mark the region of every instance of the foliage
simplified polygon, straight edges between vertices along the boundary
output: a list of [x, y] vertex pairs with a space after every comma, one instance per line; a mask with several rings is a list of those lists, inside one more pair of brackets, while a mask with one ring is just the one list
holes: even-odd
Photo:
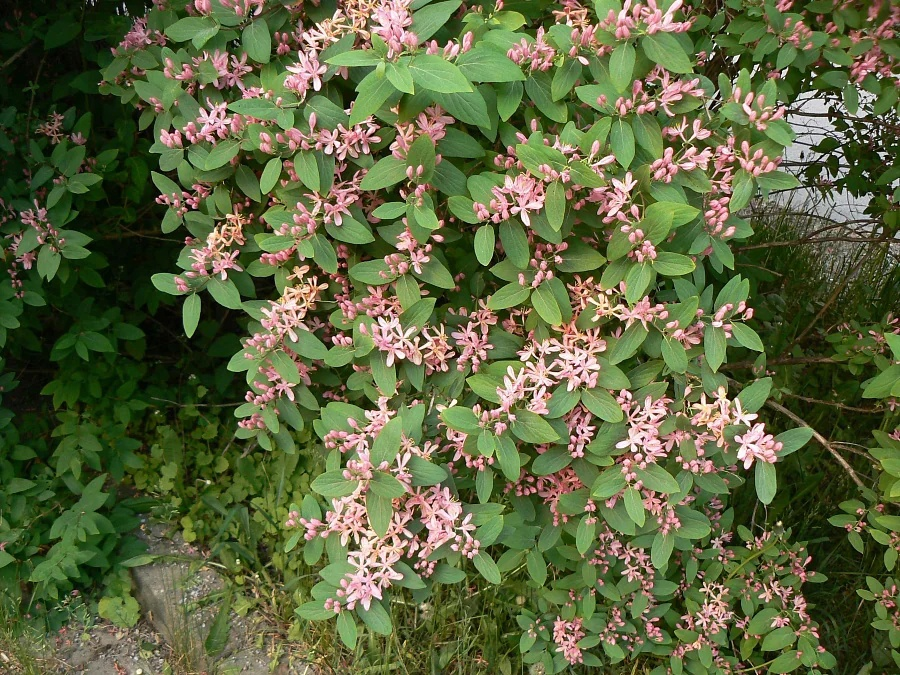
[[[136, 616], [128, 568], [146, 561], [141, 544], [131, 534], [148, 504], [128, 490], [129, 475], [143, 465], [140, 453], [154, 399], [179, 397], [181, 371], [172, 368], [184, 355], [164, 323], [167, 301], [148, 279], [178, 247], [164, 240], [145, 246], [146, 224], [156, 222], [148, 202], [148, 143], [141, 139], [127, 109], [98, 95], [97, 61], [108, 53], [105, 43], [122, 32], [129, 19], [116, 14], [122, 3], [27, 3], [9, 7], [0, 54], [4, 84], [0, 106], [0, 147], [3, 151], [3, 177], [0, 183], [3, 277], [0, 287], [0, 363], [3, 367], [0, 419], [0, 592], [3, 602], [55, 627], [68, 616], [66, 598], [99, 586], [105, 596], [98, 612], [121, 623], [134, 623]], [[212, 387], [214, 365], [202, 379]]]
[[[292, 635], [323, 644], [340, 668], [496, 669], [599, 667], [634, 659], [659, 672], [816, 671], [856, 661], [888, 667], [870, 634], [835, 626], [862, 568], [874, 627], [898, 649], [895, 598], [897, 415], [896, 280], [879, 252], [830, 279], [793, 248], [772, 248], [744, 208], [801, 184], [778, 165], [793, 136], [783, 107], [825, 100], [834, 128], [799, 175], [807, 184], [872, 196], [867, 210], [879, 241], [896, 236], [896, 3], [769, 0], [648, 4], [513, 2], [466, 6], [457, 0], [293, 3], [258, 0], [160, 2], [133, 26], [146, 7], [105, 1], [87, 4], [27, 3], [11, 12], [0, 59], [6, 84], [0, 114], [5, 281], [1, 284], [0, 585], [5, 596], [58, 624], [74, 591], [102, 586], [97, 612], [124, 625], [137, 619], [127, 569], [148, 559], [129, 536], [140, 510], [171, 521], [236, 576], [238, 612], [262, 594], [288, 619], [278, 587], [299, 605]], [[433, 636], [442, 646], [426, 659], [414, 645]], [[323, 630], [306, 620], [337, 619]]]
[[[663, 658], [676, 673], [767, 666], [771, 673], [830, 666], [799, 588], [819, 576], [806, 570], [805, 549], [781, 533], [743, 534], [744, 546], [731, 542], [734, 514], [728, 503], [752, 467], [756, 496], [766, 505], [777, 495], [776, 465], [813, 436], [808, 426], [773, 436], [755, 418], [771, 393], [771, 378], [748, 382], [733, 399], [720, 369], [733, 355], [764, 351], [747, 304], [751, 285], [734, 270], [729, 241], [753, 234], [738, 214], [754, 195], [798, 185], [777, 163], [792, 135], [779, 104], [814, 86], [852, 91], [861, 82], [889, 99], [894, 65], [891, 7], [879, 6], [866, 17], [844, 4], [829, 27], [807, 24], [822, 3], [732, 4], [745, 13], [683, 16], [679, 2], [630, 11], [609, 0], [588, 8], [533, 3], [481, 8], [395, 1], [366, 12], [356, 3], [286, 6], [267, 2], [207, 3], [152, 11], [127, 34], [104, 73], [107, 90], [142, 109], [142, 124], [152, 126], [163, 173], [152, 174], [167, 209], [162, 231], [189, 230], [178, 274], [157, 274], [156, 288], [183, 297], [183, 325], [191, 336], [208, 302], [246, 313], [249, 337], [228, 365], [250, 385], [238, 436], [288, 456], [312, 426], [326, 452], [325, 468], [302, 501], [286, 521], [308, 564], [328, 556], [313, 600], [297, 609], [302, 618], [335, 618], [343, 641], [356, 644], [360, 621], [374, 633], [390, 633], [389, 600], [399, 586], [422, 602], [437, 584], [461, 582], [476, 573], [493, 585], [525, 569], [534, 592], [520, 619], [524, 660], [556, 673], [575, 663], [597, 666], [644, 654]], [[763, 69], [731, 71], [732, 55], [785, 72], [774, 80]], [[861, 65], [859, 43], [878, 42], [878, 59]]]

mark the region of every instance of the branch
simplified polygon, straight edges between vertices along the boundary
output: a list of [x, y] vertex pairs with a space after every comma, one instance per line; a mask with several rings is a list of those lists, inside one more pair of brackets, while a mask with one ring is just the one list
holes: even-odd
[[[785, 365], [827, 364], [831, 364], [842, 363], [830, 357], [816, 356], [811, 357], [794, 357], [774, 359], [766, 362], [766, 366]], [[721, 369], [747, 369], [756, 367], [755, 361], [742, 361], [729, 364], [722, 364]]]
[[796, 423], [811, 430], [813, 436], [835, 459], [845, 470], [856, 485], [861, 489], [865, 489], [865, 485], [856, 472], [843, 456], [839, 453], [827, 439], [801, 418], [785, 407], [774, 401], [768, 400], [765, 405], [783, 414]]
[[836, 237], [808, 238], [803, 238], [787, 241], [772, 242], [742, 246], [734, 249], [735, 253], [751, 250], [795, 246], [805, 244], [830, 243], [838, 242], [857, 243], [876, 243], [886, 241], [883, 237], [862, 238], [844, 237]]
[[32, 83], [31, 94], [26, 119], [26, 126], [25, 130], [26, 134], [26, 144], [30, 140], [31, 128], [31, 122], [34, 102], [38, 86], [38, 82], [46, 59], [46, 53], [40, 61], [34, 81]]
[[0, 66], [0, 71], [6, 68], [13, 63], [23, 54], [28, 50], [31, 45], [30, 42], [19, 49], [19, 50], [10, 57]]
[[809, 403], [825, 405], [835, 407], [843, 410], [868, 414], [882, 414], [883, 409], [871, 407], [860, 407], [850, 406], [839, 402], [813, 398], [799, 395], [787, 392], [781, 392], [782, 395]]
[[157, 397], [149, 397], [153, 400], [168, 404], [169, 407], [188, 408], [217, 408], [236, 407], [242, 405], [243, 402], [222, 403], [218, 404], [196, 403], [181, 403]]

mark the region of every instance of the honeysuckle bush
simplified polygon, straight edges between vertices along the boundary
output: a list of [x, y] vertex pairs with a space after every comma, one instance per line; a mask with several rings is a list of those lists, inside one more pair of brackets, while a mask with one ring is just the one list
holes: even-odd
[[[274, 453], [321, 452], [325, 468], [287, 519], [288, 547], [323, 569], [312, 600], [297, 609], [302, 619], [334, 620], [345, 644], [356, 645], [360, 622], [374, 633], [391, 634], [390, 600], [398, 592], [425, 601], [435, 584], [458, 584], [477, 575], [495, 585], [525, 578], [532, 592], [520, 616], [522, 660], [554, 672], [645, 657], [661, 672], [819, 671], [835, 665], [820, 641], [801, 586], [824, 580], [787, 529], [756, 532], [735, 521], [731, 501], [751, 489], [764, 506], [775, 498], [779, 461], [803, 447], [814, 432], [805, 426], [774, 435], [758, 417], [774, 383], [767, 377], [735, 383], [719, 371], [730, 359], [753, 359], [764, 368], [764, 344], [752, 326], [749, 281], [736, 272], [730, 243], [753, 234], [740, 213], [753, 197], [799, 185], [778, 163], [793, 135], [781, 105], [812, 87], [839, 89], [850, 104], [859, 83], [888, 102], [896, 82], [895, 7], [888, 3], [729, 2], [721, 9], [670, 3], [497, 3], [482, 6], [402, 0], [290, 3], [259, 0], [201, 0], [188, 4], [158, 2], [113, 51], [102, 89], [141, 109], [140, 126], [152, 132], [160, 170], [151, 174], [166, 210], [163, 233], [187, 232], [177, 272], [155, 275], [157, 289], [183, 298], [183, 327], [190, 337], [211, 304], [244, 313], [247, 335], [228, 367], [247, 376], [246, 403], [238, 408], [239, 438]], [[884, 226], [894, 227], [891, 198], [883, 197]]]

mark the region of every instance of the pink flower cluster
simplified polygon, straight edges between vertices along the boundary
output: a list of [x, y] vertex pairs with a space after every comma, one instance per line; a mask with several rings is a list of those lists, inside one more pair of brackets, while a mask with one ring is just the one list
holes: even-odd
[[[470, 558], [478, 554], [479, 546], [471, 514], [464, 514], [462, 506], [451, 494], [449, 489], [436, 486], [425, 488], [412, 486], [408, 463], [413, 456], [428, 460], [439, 448], [429, 441], [421, 445], [404, 435], [400, 449], [393, 458], [375, 467], [369, 459], [372, 440], [397, 413], [387, 408], [388, 398], [381, 398], [378, 409], [367, 412], [364, 424], [352, 418], [347, 420], [352, 431], [331, 431], [324, 440], [327, 448], [336, 448], [347, 457], [344, 478], [355, 484], [352, 494], [332, 500], [332, 507], [323, 520], [300, 519], [307, 540], [332, 534], [339, 537], [342, 545], [351, 547], [348, 561], [354, 568], [342, 581], [333, 605], [336, 611], [353, 608], [357, 603], [368, 609], [373, 599], [381, 599], [384, 590], [403, 577], [392, 568], [403, 558], [412, 560], [414, 569], [427, 578], [433, 571], [437, 563], [428, 559], [439, 547], [446, 545]], [[386, 536], [378, 536], [370, 526], [366, 510], [366, 496], [376, 472], [388, 472], [404, 487], [403, 495], [394, 499], [392, 517]], [[408, 528], [414, 522], [422, 523], [422, 530], [415, 534]]]

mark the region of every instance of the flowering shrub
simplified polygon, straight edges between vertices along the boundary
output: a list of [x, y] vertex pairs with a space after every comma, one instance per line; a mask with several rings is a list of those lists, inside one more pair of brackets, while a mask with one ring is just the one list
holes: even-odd
[[[326, 466], [286, 523], [308, 564], [327, 558], [311, 601], [297, 610], [307, 620], [334, 619], [345, 643], [356, 644], [359, 620], [374, 633], [390, 634], [390, 597], [405, 588], [419, 601], [437, 584], [460, 583], [476, 573], [494, 585], [524, 574], [534, 594], [520, 618], [522, 659], [558, 673], [577, 663], [598, 667], [641, 656], [657, 660], [661, 672], [783, 672], [831, 668], [835, 661], [821, 645], [801, 587], [822, 577], [808, 570], [809, 554], [783, 531], [754, 534], [735, 521], [730, 499], [749, 479], [763, 505], [775, 498], [778, 462], [810, 440], [808, 426], [774, 435], [757, 416], [773, 385], [769, 377], [745, 385], [738, 394], [720, 369], [734, 355], [765, 351], [751, 324], [750, 283], [735, 272], [730, 242], [753, 234], [739, 214], [755, 194], [798, 186], [778, 165], [793, 136], [781, 105], [791, 84], [830, 60], [856, 70], [853, 81], [893, 77], [893, 35], [885, 35], [879, 65], [847, 63], [844, 39], [811, 30], [788, 2], [747, 4], [747, 16], [766, 15], [754, 38], [734, 21], [674, 2], [522, 3], [464, 7], [461, 1], [355, 0], [289, 4], [259, 0], [197, 0], [184, 7], [162, 2], [128, 32], [104, 72], [106, 90], [141, 108], [142, 125], [152, 128], [161, 171], [151, 174], [166, 210], [162, 231], [188, 230], [177, 273], [155, 275], [157, 289], [183, 298], [183, 328], [192, 336], [209, 301], [246, 314], [248, 335], [228, 368], [247, 375], [238, 436], [271, 451], [295, 453], [295, 432], [314, 429]], [[788, 74], [784, 82], [747, 67], [730, 78], [728, 52], [759, 39]]]

